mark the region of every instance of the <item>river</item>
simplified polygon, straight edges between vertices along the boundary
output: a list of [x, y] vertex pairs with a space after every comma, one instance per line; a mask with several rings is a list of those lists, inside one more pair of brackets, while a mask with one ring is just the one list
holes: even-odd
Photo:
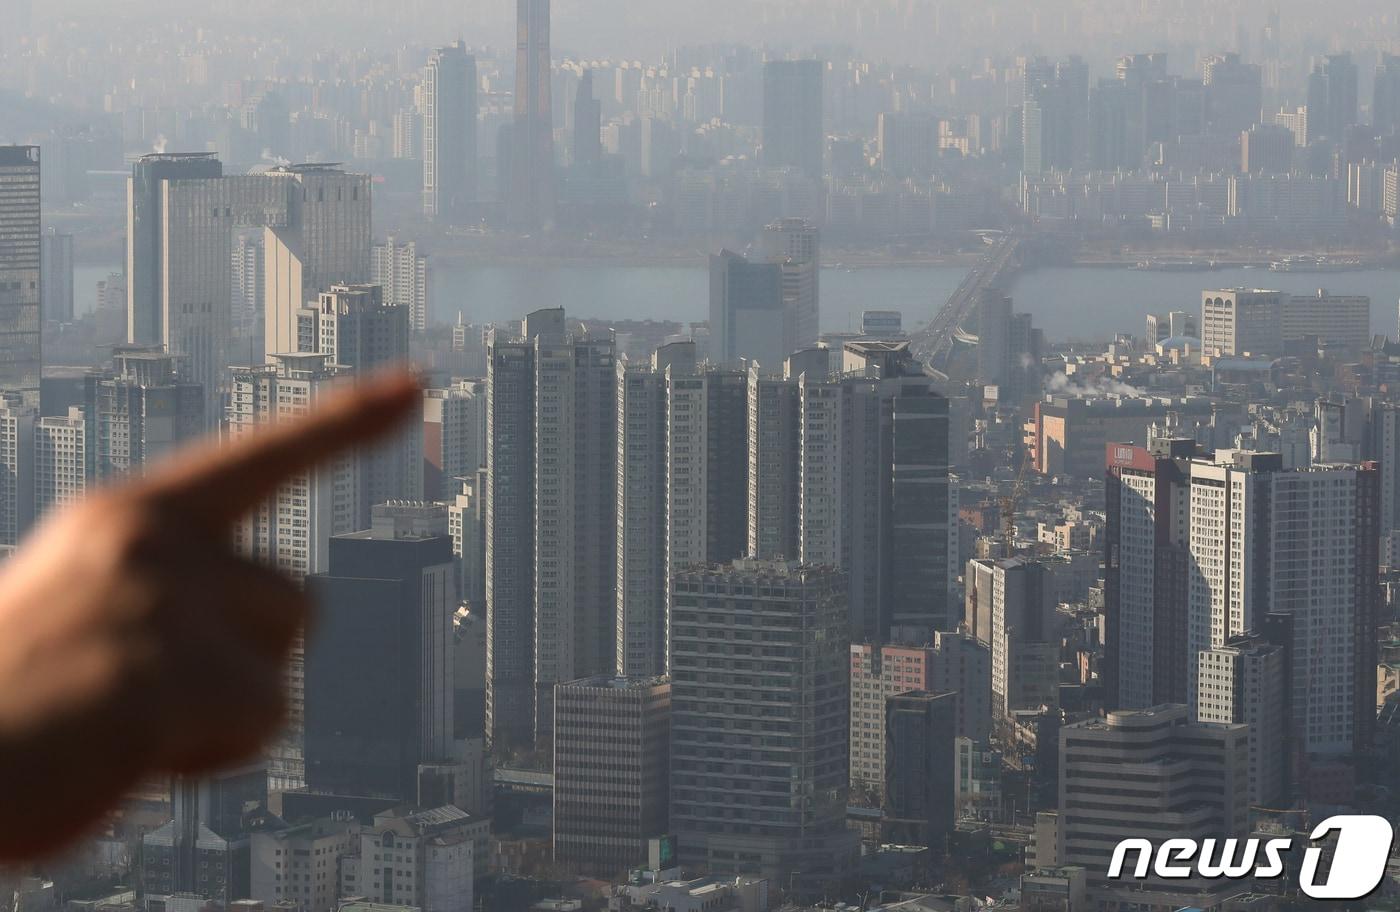
[[[1261, 269], [1227, 269], [1198, 272], [1170, 272], [1111, 267], [1070, 267], [1039, 268], [1018, 275], [1010, 290], [1017, 311], [1030, 313], [1050, 340], [1105, 339], [1116, 333], [1142, 334], [1146, 313], [1182, 310], [1199, 313], [1202, 290], [1240, 286], [1276, 288], [1298, 294], [1312, 294], [1321, 287], [1337, 293], [1370, 295], [1373, 332], [1395, 335], [1400, 294], [1400, 270], [1364, 270], [1322, 273], [1277, 273]], [[454, 320], [459, 309], [470, 322], [491, 322], [518, 318], [534, 308], [563, 305], [572, 316], [608, 319], [664, 319], [686, 322], [708, 319], [708, 274], [702, 266], [561, 266], [549, 268], [467, 265], [434, 272], [431, 292], [437, 320]], [[906, 329], [926, 323], [956, 288], [967, 271], [960, 266], [885, 266], [853, 268], [824, 268], [821, 277], [821, 322], [824, 332], [858, 328], [863, 309], [901, 310]]]
[[[1400, 294], [1400, 270], [1365, 270], [1325, 273], [1278, 273], [1259, 269], [1177, 272], [1070, 266], [1037, 269], [1020, 274], [1010, 288], [1017, 311], [1031, 313], [1050, 341], [1105, 339], [1115, 333], [1141, 334], [1146, 313], [1177, 309], [1198, 312], [1203, 289], [1241, 286], [1277, 288], [1297, 294], [1310, 294], [1320, 289], [1372, 297], [1372, 332], [1395, 335]], [[708, 274], [704, 266], [563, 265], [551, 267], [516, 265], [449, 264], [429, 273], [434, 320], [454, 322], [459, 311], [472, 323], [513, 320], [536, 308], [563, 305], [571, 316], [607, 319], [658, 319], [688, 322], [708, 319]], [[880, 266], [851, 268], [824, 267], [821, 278], [821, 323], [824, 331], [857, 330], [863, 309], [901, 310], [906, 330], [926, 323], [958, 285], [967, 270], [960, 266]], [[96, 282], [121, 267], [83, 264], [75, 270], [75, 308], [81, 314], [94, 307]]]

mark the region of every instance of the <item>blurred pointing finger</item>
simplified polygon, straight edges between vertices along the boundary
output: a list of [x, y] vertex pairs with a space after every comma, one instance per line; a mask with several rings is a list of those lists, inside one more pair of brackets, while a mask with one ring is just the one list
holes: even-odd
[[225, 447], [212, 440], [181, 453], [150, 474], [138, 493], [162, 501], [164, 506], [213, 531], [231, 524], [273, 492], [280, 482], [325, 460], [354, 445], [381, 436], [405, 418], [421, 398], [421, 387], [415, 377], [406, 371], [390, 371], [371, 376], [318, 402], [313, 412], [304, 418], [273, 424]]

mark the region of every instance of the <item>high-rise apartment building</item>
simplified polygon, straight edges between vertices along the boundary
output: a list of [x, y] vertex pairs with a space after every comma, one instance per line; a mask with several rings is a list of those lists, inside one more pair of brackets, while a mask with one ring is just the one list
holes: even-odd
[[244, 234], [235, 238], [232, 254], [231, 296], [232, 322], [236, 338], [246, 339], [249, 347], [248, 358], [250, 364], [263, 360], [262, 335], [259, 331], [264, 309], [265, 281], [261, 230]]
[[40, 186], [40, 151], [38, 146], [0, 146], [0, 324], [5, 328], [0, 334], [0, 390], [21, 392], [37, 406], [41, 370], [42, 276]]
[[85, 421], [82, 407], [72, 407], [65, 416], [43, 416], [36, 422], [34, 430], [34, 507], [36, 520], [42, 517], [50, 510], [79, 502], [86, 493], [87, 467]]
[[1276, 807], [1285, 796], [1289, 756], [1287, 736], [1289, 728], [1289, 665], [1287, 649], [1269, 642], [1262, 636], [1250, 635], [1230, 639], [1201, 653], [1199, 657], [1197, 719], [1202, 722], [1244, 723], [1249, 725], [1250, 804], [1259, 807]]
[[[330, 538], [356, 531], [362, 497], [360, 457], [353, 451], [283, 481], [276, 493], [235, 526], [234, 543], [239, 552], [277, 569], [297, 581], [329, 569]], [[327, 363], [326, 355], [307, 353], [276, 355], [274, 364], [234, 369], [230, 404], [227, 416], [229, 438], [235, 441], [265, 426], [304, 417], [320, 399], [351, 378]], [[298, 643], [287, 668], [288, 710], [287, 727], [270, 749], [268, 773], [271, 790], [297, 789], [305, 785], [302, 733], [304, 698], [304, 655]]]
[[1149, 448], [1112, 444], [1107, 447], [1105, 551], [1104, 555], [1105, 649], [1104, 663], [1105, 705], [1111, 709], [1143, 709], [1166, 702], [1185, 703], [1189, 700], [1189, 673], [1196, 659], [1187, 646], [1186, 582], [1189, 559], [1189, 462], [1201, 450], [1194, 439], [1162, 439]]
[[[485, 592], [487, 620], [487, 736], [498, 750], [509, 744], [528, 745], [534, 741], [534, 522], [534, 345], [527, 340], [505, 340], [492, 337], [488, 345], [486, 478], [485, 505]], [[529, 334], [531, 321], [527, 317], [524, 330]]]
[[1322, 463], [1345, 463], [1376, 462], [1380, 478], [1380, 530], [1383, 537], [1400, 527], [1400, 448], [1400, 406], [1377, 396], [1336, 400], [1326, 399], [1315, 402], [1315, 425], [1312, 430], [1312, 461]]
[[[485, 598], [485, 494], [489, 487], [486, 469], [481, 466], [465, 480], [458, 481], [459, 492], [448, 502], [449, 530], [454, 542], [454, 552], [459, 562], [459, 588], [462, 598], [479, 618], [484, 614]], [[480, 679], [484, 686], [485, 670], [484, 666], [479, 669]], [[485, 631], [484, 621], [479, 629]]]
[[424, 119], [420, 111], [415, 108], [404, 108], [394, 114], [392, 124], [392, 157], [396, 159], [423, 159], [423, 150]]
[[744, 556], [746, 540], [747, 460], [743, 447], [734, 445], [743, 439], [747, 429], [747, 377], [743, 372], [708, 369], [686, 378], [673, 366], [666, 380], [666, 575], [668, 579], [687, 566], [710, 563], [723, 563]]
[[461, 491], [462, 479], [474, 480], [476, 472], [486, 464], [487, 424], [486, 381], [477, 379], [457, 379], [448, 387], [425, 390], [423, 408], [423, 495], [425, 499], [451, 503]]
[[408, 312], [385, 301], [382, 285], [334, 283], [318, 295], [317, 304], [308, 306], [307, 323], [298, 332], [303, 337], [312, 332], [309, 345], [304, 345], [299, 351], [318, 353], [328, 358], [330, 364], [361, 373], [396, 364], [406, 364], [408, 357]]
[[646, 861], [647, 840], [667, 833], [671, 685], [665, 677], [617, 677], [602, 675], [556, 685], [554, 707], [553, 855], [555, 863], [599, 874], [629, 870]]
[[823, 121], [823, 83], [825, 64], [818, 60], [776, 60], [765, 62], [763, 72], [763, 119], [761, 160], [768, 166], [794, 168], [811, 179], [820, 180], [824, 175], [825, 133]]
[[390, 507], [378, 507], [371, 528], [330, 538], [327, 571], [307, 577], [306, 590], [319, 606], [317, 630], [305, 653], [305, 779], [310, 790], [348, 796], [383, 796], [411, 802], [417, 801], [419, 764], [448, 760], [453, 731], [452, 618], [458, 604], [451, 540], [447, 535], [447, 510], [441, 505], [418, 505], [416, 523], [396, 523]]
[[768, 376], [755, 366], [750, 368], [748, 398], [748, 553], [761, 559], [792, 559], [797, 553], [798, 505], [798, 461], [796, 457], [800, 427], [797, 386], [787, 378]]
[[855, 842], [844, 824], [847, 786], [847, 702], [845, 582], [837, 570], [788, 563], [745, 560], [726, 566], [693, 567], [672, 578], [672, 712], [670, 820], [681, 862], [718, 873], [743, 873], [807, 884], [839, 879], [854, 860]]
[[38, 415], [38, 404], [27, 400], [23, 392], [0, 391], [0, 546], [14, 547], [29, 529], [35, 519], [34, 490], [34, 433]]
[[547, 740], [553, 720], [552, 705], [554, 684], [613, 670], [615, 660], [616, 422], [617, 397], [613, 338], [569, 331], [562, 307], [534, 312], [524, 320], [522, 337], [512, 340], [494, 336], [488, 347], [486, 581], [488, 632], [487, 707], [489, 736], [508, 744]]
[[1264, 634], [1274, 614], [1292, 618], [1288, 642], [1269, 636], [1289, 654], [1290, 741], [1295, 751], [1322, 757], [1348, 753], [1369, 740], [1374, 720], [1375, 624], [1378, 594], [1381, 470], [1376, 464], [1311, 466], [1285, 472], [1281, 454], [1220, 451], [1211, 457], [1201, 455], [1194, 441], [1159, 441], [1152, 451], [1115, 444], [1108, 445], [1105, 673], [1108, 705], [1139, 709], [1164, 693], [1185, 694], [1184, 704], [1200, 707], [1202, 654], [1247, 634]]
[[1067, 91], [1060, 87], [1049, 64], [1043, 60], [1036, 60], [1022, 65], [1021, 138], [1021, 171], [1030, 177], [1061, 168], [1071, 167], [1071, 163], [1060, 156], [1067, 143], [1070, 126], [1065, 109], [1070, 101]]
[[553, 117], [551, 79], [551, 0], [517, 0], [517, 35], [513, 122], [511, 126], [507, 216], [512, 224], [538, 228], [553, 223], [556, 203], [556, 182], [553, 139]]
[[617, 560], [615, 668], [619, 674], [634, 676], [664, 673], [668, 647], [666, 606], [669, 593], [667, 566], [666, 482], [668, 477], [666, 458], [667, 379], [674, 368], [686, 376], [696, 372], [694, 342], [678, 342], [658, 347], [649, 362], [634, 363], [621, 356], [617, 362], [617, 457], [618, 463], [616, 556]]
[[198, 437], [206, 428], [204, 391], [199, 385], [179, 380], [175, 357], [166, 353], [161, 345], [149, 346], [118, 346], [113, 354], [113, 366], [110, 370], [90, 373], [85, 380], [84, 416], [87, 426], [87, 475], [95, 481], [105, 481], [139, 470], [146, 461]]
[[733, 443], [747, 434], [747, 376], [741, 371], [711, 367], [697, 368], [693, 341], [667, 344], [655, 352], [650, 364], [634, 365], [619, 359], [617, 370], [618, 409], [617, 604], [617, 663], [626, 674], [659, 674], [666, 669], [668, 579], [673, 573], [691, 564], [724, 563], [746, 554], [747, 454]]
[[[1347, 754], [1370, 741], [1375, 712], [1375, 635], [1379, 565], [1379, 473], [1375, 465], [1324, 465], [1284, 472], [1279, 454], [1220, 451], [1213, 461], [1198, 458], [1190, 464], [1190, 572], [1187, 583], [1187, 646], [1196, 655], [1246, 633], [1259, 632], [1265, 616], [1272, 612], [1291, 615], [1293, 636], [1290, 648], [1290, 703], [1294, 746], [1303, 753], [1325, 757]], [[1193, 700], [1200, 699], [1197, 673], [1191, 675]]]
[[398, 244], [391, 235], [384, 244], [373, 246], [371, 254], [370, 282], [383, 288], [384, 301], [388, 305], [408, 309], [410, 330], [418, 334], [427, 330], [430, 313], [428, 283], [428, 258], [418, 253], [416, 242]]
[[[1063, 726], [1059, 739], [1059, 811], [1053, 864], [1079, 866], [1087, 870], [1089, 899], [1102, 909], [1209, 907], [1238, 886], [1220, 878], [1165, 879], [1151, 873], [1146, 880], [1108, 881], [1106, 874], [1115, 848], [1122, 839], [1146, 839], [1155, 846], [1176, 838], [1211, 839], [1242, 838], [1248, 835], [1249, 777], [1248, 725], [1193, 722], [1188, 707], [1175, 703], [1138, 710], [1109, 712], [1107, 717]], [[1038, 860], [1047, 856], [1038, 845]]]
[[426, 217], [450, 223], [463, 223], [469, 216], [477, 191], [477, 71], [475, 57], [467, 53], [464, 43], [459, 42], [436, 49], [429, 58], [420, 95], [422, 106], [423, 212]]
[[41, 311], [43, 320], [64, 323], [72, 322], [74, 318], [74, 275], [73, 236], [50, 229], [41, 236]]
[[[837, 565], [847, 574], [850, 588], [848, 604], [854, 638], [888, 642], [896, 630], [909, 627], [925, 639], [931, 631], [957, 627], [948, 605], [949, 583], [957, 574], [948, 523], [951, 496], [947, 470], [948, 400], [937, 393], [909, 354], [907, 342], [850, 342], [845, 345], [842, 376], [828, 378], [822, 368], [804, 369], [805, 357], [790, 358], [785, 380], [765, 378], [757, 367], [750, 371], [749, 484], [749, 553], [764, 557], [789, 556], [804, 563]], [[817, 350], [822, 366], [827, 352]]]
[[[318, 352], [339, 370], [367, 373], [383, 367], [407, 365], [409, 354], [409, 314], [405, 309], [384, 303], [381, 286], [332, 284], [314, 308], [307, 308], [314, 326], [314, 342], [301, 344], [301, 350]], [[408, 426], [383, 440], [365, 447], [361, 453], [361, 498], [357, 511], [356, 528], [368, 527], [371, 506], [391, 501], [416, 499], [422, 490], [423, 454], [422, 427], [411, 421]]]
[[820, 329], [819, 281], [820, 271], [820, 242], [818, 227], [805, 219], [784, 218], [764, 227], [762, 248], [765, 260], [780, 264], [784, 319], [784, 356], [817, 345]]

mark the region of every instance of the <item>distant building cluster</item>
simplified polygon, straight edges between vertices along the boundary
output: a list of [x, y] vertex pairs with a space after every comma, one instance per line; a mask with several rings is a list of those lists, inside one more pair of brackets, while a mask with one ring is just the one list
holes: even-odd
[[[387, 438], [290, 477], [231, 530], [237, 552], [290, 577], [319, 607], [286, 664], [287, 724], [258, 759], [214, 775], [142, 782], [120, 812], [63, 864], [15, 881], [16, 912], [776, 911], [1279, 912], [1299, 904], [1297, 857], [1285, 876], [1107, 876], [1121, 840], [1305, 838], [1333, 813], [1400, 817], [1400, 340], [1373, 332], [1373, 298], [1314, 277], [1373, 264], [1393, 251], [1400, 190], [1400, 59], [1379, 45], [1357, 53], [1285, 54], [1277, 19], [1186, 66], [1160, 52], [1124, 55], [1099, 79], [1085, 58], [995, 57], [926, 69], [878, 65], [836, 49], [819, 58], [720, 46], [675, 46], [661, 62], [555, 59], [548, 0], [519, 0], [513, 55], [458, 42], [382, 56], [308, 58], [278, 76], [235, 78], [202, 40], [175, 56], [168, 103], [132, 77], [101, 96], [107, 117], [86, 131], [56, 126], [40, 145], [0, 146], [0, 556], [8, 556], [43, 517], [209, 433], [232, 443], [302, 417], [376, 369], [410, 365], [425, 381], [421, 410]], [[434, 284], [434, 264], [470, 256], [587, 256], [602, 249], [703, 251], [706, 289], [686, 323], [665, 307], [626, 321], [569, 287], [511, 320], [478, 320], [474, 290]], [[1075, 340], [1022, 306], [1051, 267], [1091, 258], [1146, 271], [1203, 273], [1187, 293], [1133, 302], [1133, 331]], [[849, 249], [880, 263], [937, 253], [968, 262], [964, 280], [927, 324], [881, 293], [862, 296], [845, 331], [831, 331], [834, 257]], [[125, 211], [125, 265], [99, 283], [94, 313], [75, 304], [75, 263], [97, 241], [81, 205], [105, 201]], [[1261, 270], [1252, 286], [1204, 275], [1229, 259]], [[0, 41], [0, 78], [41, 55]], [[1375, 902], [1393, 905], [1398, 855]]]

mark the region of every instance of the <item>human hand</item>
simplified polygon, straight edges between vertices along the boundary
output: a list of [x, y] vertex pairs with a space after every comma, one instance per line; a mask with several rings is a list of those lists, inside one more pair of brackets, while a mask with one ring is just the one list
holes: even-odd
[[309, 607], [293, 582], [236, 554], [229, 543], [232, 524], [274, 491], [282, 480], [394, 427], [420, 401], [420, 386], [408, 373], [386, 373], [329, 398], [307, 419], [276, 424], [226, 447], [212, 440], [185, 449], [150, 469], [145, 478], [102, 490], [45, 522], [0, 571], [0, 795], [0, 859], [35, 857], [57, 849], [98, 821], [143, 776], [156, 772], [200, 773], [249, 757], [278, 729], [283, 715], [282, 669]]

